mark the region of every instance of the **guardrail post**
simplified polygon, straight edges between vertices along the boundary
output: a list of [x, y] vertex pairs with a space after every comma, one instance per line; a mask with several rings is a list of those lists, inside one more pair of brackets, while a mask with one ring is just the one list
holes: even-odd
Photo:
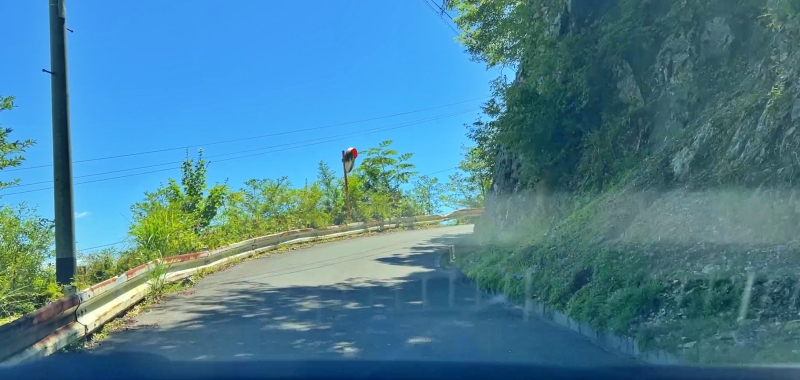
[[530, 269], [526, 269], [524, 276], [524, 311], [524, 320], [529, 322], [532, 306], [532, 274]]
[[394, 291], [395, 299], [395, 306], [396, 310], [401, 310], [402, 308], [401, 295], [401, 289], [398, 287], [396, 287]]
[[476, 276], [475, 283], [475, 305], [478, 309], [479, 308], [481, 304], [481, 298], [480, 279]]
[[76, 294], [78, 291], [77, 287], [73, 285], [64, 285], [62, 291], [64, 296], [70, 296]]
[[510, 301], [511, 297], [511, 279], [512, 277], [508, 268], [507, 267], [504, 271], [503, 278], [504, 283], [503, 284], [502, 293], [506, 301]]
[[748, 276], [743, 292], [741, 304], [740, 303], [739, 315], [736, 322], [742, 323], [746, 320], [751, 298], [752, 292], [752, 288], [755, 278], [755, 272], [751, 271]]
[[322, 323], [322, 292], [318, 291], [316, 296], [317, 300], [316, 299], [315, 317], [317, 325]]
[[455, 305], [455, 290], [456, 274], [455, 267], [451, 266], [449, 276], [449, 293], [448, 297], [449, 305], [452, 309]]
[[422, 279], [422, 304], [423, 308], [427, 308], [428, 305], [427, 290], [428, 277], [424, 276]]

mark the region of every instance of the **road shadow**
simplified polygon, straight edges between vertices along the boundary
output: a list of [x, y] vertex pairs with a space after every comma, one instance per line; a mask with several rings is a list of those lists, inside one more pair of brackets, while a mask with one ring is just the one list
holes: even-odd
[[439, 258], [444, 254], [450, 252], [450, 247], [455, 245], [464, 240], [464, 235], [456, 234], [446, 234], [432, 238], [421, 244], [414, 246], [411, 254], [395, 254], [391, 256], [376, 259], [376, 261], [387, 264], [404, 266], [419, 267], [434, 270], [441, 270], [439, 263]]
[[366, 259], [389, 265], [417, 266], [421, 269], [406, 276], [384, 280], [355, 277], [327, 286], [276, 286], [246, 277], [227, 282], [224, 288], [203, 289], [202, 280], [196, 291], [170, 296], [169, 300], [140, 316], [133, 328], [110, 335], [94, 351], [99, 353], [129, 351], [155, 353], [174, 360], [305, 360], [331, 359], [532, 362], [553, 365], [585, 365], [626, 364], [630, 362], [602, 351], [576, 334], [543, 322], [524, 322], [521, 312], [488, 298], [446, 271], [436, 270], [436, 258], [457, 236], [445, 236], [428, 240], [412, 248], [404, 255], [391, 255]]

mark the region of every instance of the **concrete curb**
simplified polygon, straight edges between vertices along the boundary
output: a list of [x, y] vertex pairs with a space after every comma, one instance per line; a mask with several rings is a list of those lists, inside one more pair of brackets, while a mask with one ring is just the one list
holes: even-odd
[[[521, 311], [525, 315], [531, 315], [550, 323], [570, 330], [583, 336], [593, 344], [607, 351], [623, 357], [632, 358], [648, 364], [659, 365], [690, 365], [691, 363], [680, 357], [664, 350], [648, 351], [641, 351], [633, 338], [621, 336], [608, 332], [599, 331], [593, 328], [586, 323], [574, 320], [563, 312], [555, 309], [549, 305], [530, 299], [522, 306], [511, 301], [502, 293], [491, 293], [482, 291], [483, 294], [495, 297], [502, 297], [505, 304], [513, 309]], [[463, 283], [478, 287], [477, 284], [455, 265], [451, 264], [449, 268], [444, 269], [442, 259], [445, 255], [454, 253], [454, 247], [436, 258], [436, 270], [453, 270]]]

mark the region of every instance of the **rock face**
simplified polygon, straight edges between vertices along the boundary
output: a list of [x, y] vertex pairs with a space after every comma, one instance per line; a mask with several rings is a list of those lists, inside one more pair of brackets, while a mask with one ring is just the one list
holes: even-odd
[[[800, 40], [800, 4], [792, 0], [709, 0], [704, 2], [661, 0], [642, 2], [619, 0], [565, 0], [562, 7], [553, 8], [544, 18], [548, 39], [565, 50], [592, 47], [603, 60], [588, 60], [579, 68], [608, 74], [611, 80], [588, 80], [585, 92], [590, 103], [600, 95], [615, 101], [602, 103], [594, 115], [575, 118], [578, 125], [600, 119], [594, 130], [584, 136], [581, 144], [565, 147], [575, 158], [576, 164], [555, 169], [584, 165], [566, 181], [548, 184], [541, 170], [531, 176], [529, 150], [502, 146], [498, 149], [492, 190], [487, 201], [487, 214], [491, 223], [502, 229], [513, 228], [545, 204], [540, 201], [582, 190], [580, 184], [591, 174], [604, 177], [601, 192], [626, 190], [638, 193], [652, 188], [662, 193], [679, 189], [691, 191], [733, 187], [749, 194], [772, 190], [780, 192], [780, 204], [800, 211], [793, 189], [800, 178]], [[523, 57], [513, 87], [531, 86], [533, 72], [542, 73], [537, 54]], [[657, 197], [635, 205], [638, 211], [659, 203]], [[595, 140], [591, 136], [608, 137], [609, 145], [605, 148]], [[590, 156], [607, 148], [605, 162]], [[622, 132], [609, 132], [613, 128], [631, 132], [631, 136], [621, 138]], [[595, 172], [612, 166], [619, 168], [602, 175]], [[583, 45], [574, 43], [576, 35], [584, 41]], [[621, 120], [624, 127], [611, 126]], [[753, 199], [739, 197], [739, 203]]]
[[518, 14], [531, 15], [515, 80], [505, 91], [503, 113], [491, 123], [496, 152], [493, 183], [477, 236], [497, 240], [478, 248], [460, 264], [467, 274], [499, 289], [512, 279], [505, 274], [530, 271], [532, 297], [598, 329], [635, 337], [640, 350], [663, 349], [706, 364], [783, 362], [800, 348], [800, 301], [800, 136], [800, 0], [527, 0]]
[[498, 152], [495, 161], [495, 168], [493, 173], [492, 186], [486, 200], [486, 214], [495, 226], [502, 230], [513, 229], [524, 215], [513, 208], [519, 207], [525, 204], [526, 186], [522, 178], [521, 173], [523, 162], [520, 158], [507, 149], [501, 148]]

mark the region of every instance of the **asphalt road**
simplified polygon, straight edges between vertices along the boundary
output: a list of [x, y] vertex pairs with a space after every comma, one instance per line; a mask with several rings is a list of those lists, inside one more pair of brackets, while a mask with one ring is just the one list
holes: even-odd
[[166, 301], [141, 314], [131, 329], [112, 334], [94, 350], [100, 352], [137, 351], [158, 354], [174, 360], [216, 360], [295, 359], [304, 360], [336, 358], [386, 360], [505, 361], [572, 366], [624, 365], [632, 362], [598, 348], [576, 333], [537, 319], [525, 322], [520, 312], [509, 308], [485, 295], [476, 303], [476, 290], [468, 284], [455, 281], [451, 303], [449, 275], [437, 265], [442, 246], [472, 231], [472, 225], [385, 234], [325, 244], [250, 261], [206, 277], [187, 292], [170, 296]]

